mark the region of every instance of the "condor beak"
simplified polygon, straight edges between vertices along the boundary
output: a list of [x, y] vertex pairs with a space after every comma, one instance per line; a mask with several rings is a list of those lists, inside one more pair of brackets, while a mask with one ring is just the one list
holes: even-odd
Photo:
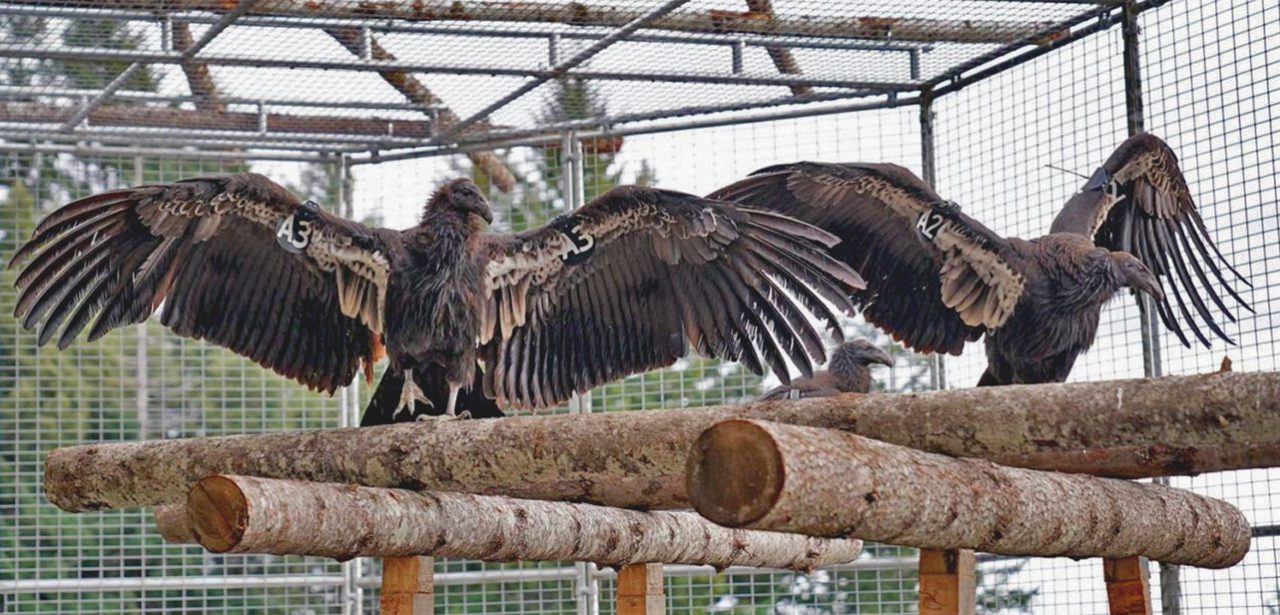
[[893, 366], [893, 359], [888, 353], [881, 349], [875, 348], [863, 353], [863, 358], [866, 363], [875, 363], [891, 367]]
[[473, 202], [467, 208], [470, 212], [480, 216], [488, 223], [492, 224], [493, 218], [491, 207], [485, 202], [477, 203]]

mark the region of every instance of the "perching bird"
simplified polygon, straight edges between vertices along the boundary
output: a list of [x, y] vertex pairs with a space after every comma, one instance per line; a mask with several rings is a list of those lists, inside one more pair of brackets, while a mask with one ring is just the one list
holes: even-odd
[[868, 287], [852, 296], [867, 318], [907, 346], [921, 352], [960, 353], [965, 343], [985, 336], [988, 365], [979, 385], [1065, 381], [1077, 357], [1091, 346], [1097, 331], [1101, 307], [1125, 286], [1152, 295], [1164, 324], [1189, 346], [1161, 284], [1162, 279], [1194, 335], [1207, 346], [1209, 342], [1186, 306], [1188, 299], [1211, 332], [1232, 343], [1213, 318], [1202, 292], [1232, 321], [1236, 319], [1210, 281], [1215, 279], [1244, 309], [1251, 309], [1226, 280], [1222, 265], [1247, 284], [1214, 246], [1169, 146], [1146, 133], [1124, 141], [1058, 216], [1049, 234], [1029, 241], [999, 236], [965, 214], [905, 168], [889, 164], [830, 164], [806, 162], [768, 167], [709, 196], [778, 211], [823, 228], [844, 240], [831, 253], [864, 275]]
[[894, 365], [890, 355], [865, 339], [857, 339], [840, 344], [832, 353], [827, 369], [816, 373], [811, 377], [794, 379], [790, 384], [776, 387], [757, 398], [759, 401], [824, 397], [850, 392], [868, 393], [872, 386], [869, 364]]
[[[471, 387], [470, 400], [482, 380], [484, 396], [517, 407], [547, 407], [610, 380], [672, 363], [692, 346], [701, 355], [739, 361], [759, 374], [767, 364], [786, 382], [793, 364], [805, 376], [825, 353], [809, 316], [817, 316], [839, 337], [838, 318], [824, 300], [844, 311], [855, 311], [847, 298], [863, 281], [824, 251], [837, 240], [825, 232], [773, 212], [754, 210], [672, 191], [632, 186], [617, 188], [535, 230], [511, 235], [487, 232], [492, 216], [487, 198], [466, 178], [445, 183], [427, 202], [418, 225], [405, 231], [369, 227], [329, 214], [258, 174], [240, 174], [110, 191], [70, 203], [46, 217], [9, 264], [26, 263], [16, 283], [20, 293], [15, 313], [43, 344], [55, 338], [64, 349], [88, 326], [91, 341], [120, 326], [145, 320], [164, 302], [162, 322], [179, 334], [224, 346], [307, 386], [332, 393], [362, 367], [371, 382], [373, 363], [386, 353], [391, 359], [385, 377], [398, 395], [379, 390], [366, 412], [366, 423], [387, 422], [418, 405], [439, 404], [423, 393], [443, 378], [448, 386], [445, 414], [454, 414], [460, 389]], [[485, 362], [482, 379], [476, 361]]]

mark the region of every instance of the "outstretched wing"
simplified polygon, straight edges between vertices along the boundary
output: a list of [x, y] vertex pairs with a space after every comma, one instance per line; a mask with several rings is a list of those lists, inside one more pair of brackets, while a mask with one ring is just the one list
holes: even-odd
[[1253, 311], [1232, 286], [1223, 267], [1244, 284], [1252, 286], [1227, 260], [1216, 247], [1195, 205], [1174, 153], [1165, 142], [1151, 134], [1139, 134], [1124, 141], [1089, 180], [1082, 191], [1072, 197], [1054, 221], [1050, 232], [1077, 233], [1092, 238], [1097, 246], [1132, 253], [1160, 278], [1166, 297], [1155, 306], [1163, 322], [1188, 347], [1190, 342], [1174, 314], [1169, 298], [1173, 299], [1192, 333], [1207, 347], [1211, 344], [1191, 313], [1192, 308], [1211, 332], [1229, 343], [1235, 343], [1219, 326], [1205, 300], [1205, 294], [1231, 322], [1237, 320], [1215, 286], [1215, 282], [1244, 309]]
[[144, 321], [164, 302], [163, 322], [178, 334], [219, 344], [312, 388], [329, 391], [348, 383], [363, 362], [367, 372], [382, 352], [380, 337], [388, 269], [383, 240], [374, 230], [323, 212], [313, 203], [305, 203], [264, 176], [250, 173], [110, 191], [73, 202], [47, 216], [8, 265], [25, 264], [16, 282], [19, 293], [15, 314], [28, 329], [37, 329], [41, 346], [57, 336], [59, 348], [66, 348], [86, 327], [91, 341], [115, 328]]
[[976, 340], [985, 330], [998, 328], [1009, 318], [1022, 293], [1025, 282], [1004, 240], [939, 197], [931, 188], [907, 169], [891, 164], [834, 164], [803, 162], [767, 167], [738, 182], [713, 193], [708, 198], [729, 200], [753, 207], [771, 209], [824, 229], [842, 239], [830, 252], [859, 272], [866, 281], [867, 289], [854, 293], [852, 300], [862, 308], [864, 317], [905, 345], [920, 352], [960, 353], [966, 341]]
[[816, 314], [839, 339], [839, 318], [825, 302], [852, 313], [848, 293], [862, 285], [857, 275], [823, 252], [836, 239], [817, 229], [772, 212], [756, 211], [677, 192], [632, 186], [617, 188], [539, 229], [517, 235], [491, 236], [486, 277], [491, 297], [484, 312], [481, 337], [486, 393], [518, 407], [547, 407], [612, 379], [672, 364], [691, 344], [699, 354], [742, 362], [758, 374], [767, 363], [784, 381], [789, 380], [788, 358], [806, 376], [812, 373], [812, 359], [824, 360], [824, 344], [808, 318]]

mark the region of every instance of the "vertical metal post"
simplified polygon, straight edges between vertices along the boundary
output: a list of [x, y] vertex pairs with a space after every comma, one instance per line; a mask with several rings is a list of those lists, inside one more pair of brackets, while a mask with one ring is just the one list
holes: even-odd
[[[138, 440], [147, 440], [150, 432], [149, 409], [149, 388], [148, 339], [146, 325], [144, 323], [136, 328], [137, 334], [135, 354], [136, 380], [136, 418], [138, 425]], [[135, 156], [133, 162], [133, 185], [145, 185], [144, 168], [144, 161], [142, 156]]]
[[[342, 615], [363, 615], [363, 589], [359, 582], [363, 574], [363, 559], [355, 558], [341, 563], [340, 567], [343, 583], [339, 590]], [[344, 217], [350, 219], [354, 218], [354, 208], [352, 196], [353, 186], [350, 176], [349, 160], [346, 154], [340, 154], [331, 161], [322, 163], [334, 165], [333, 170], [337, 184], [329, 187], [336, 194], [338, 201], [336, 209]], [[359, 378], [355, 378], [349, 385], [343, 389], [339, 397], [339, 427], [347, 427], [359, 424]]]
[[[561, 173], [561, 192], [567, 210], [573, 210], [583, 205], [585, 201], [585, 178], [582, 145], [575, 131], [567, 131], [562, 134], [560, 155]], [[575, 599], [577, 615], [597, 615], [599, 611], [599, 583], [596, 577], [594, 564], [587, 562], [575, 562]], [[574, 395], [570, 400], [568, 405], [570, 414], [587, 413], [592, 412], [592, 401], [589, 394], [584, 396]]]
[[[1145, 132], [1145, 122], [1141, 76], [1139, 10], [1136, 0], [1127, 0], [1122, 8], [1123, 67], [1127, 131], [1130, 136]], [[1140, 308], [1140, 323], [1145, 377], [1157, 377], [1163, 375], [1158, 319], [1156, 315], [1154, 300], [1146, 294], [1136, 293]], [[1178, 615], [1181, 611], [1180, 570], [1178, 566], [1161, 563], [1159, 567], [1159, 576], [1162, 611], [1163, 615]], [[1157, 478], [1154, 482], [1166, 485], [1170, 482], [1168, 478]]]
[[[936, 188], [936, 168], [934, 134], [934, 119], [935, 115], [932, 106], [934, 99], [932, 86], [926, 86], [921, 89], [919, 109], [920, 116], [922, 171], [924, 181], [929, 185]], [[931, 387], [935, 390], [946, 389], [946, 373], [943, 353], [934, 353], [932, 357], [931, 378]]]

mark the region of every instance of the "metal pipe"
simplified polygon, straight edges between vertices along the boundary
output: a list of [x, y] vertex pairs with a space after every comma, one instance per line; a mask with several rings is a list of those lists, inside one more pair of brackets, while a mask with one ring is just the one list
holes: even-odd
[[[400, 61], [322, 60], [255, 58], [239, 56], [201, 56], [200, 62], [212, 66], [242, 66], [246, 67], [365, 71], [372, 72], [395, 71], [467, 75], [531, 77], [542, 82], [561, 76], [568, 76], [591, 80], [634, 81], [759, 86], [780, 86], [807, 85], [814, 87], [869, 89], [881, 91], [916, 91], [920, 84], [912, 82], [886, 82], [858, 80], [841, 77], [815, 77], [811, 75], [749, 75], [648, 72], [537, 69], [488, 66], [439, 65]], [[50, 59], [113, 60], [134, 61], [150, 64], [179, 64], [183, 59], [176, 54], [152, 51], [76, 48], [34, 49], [14, 44], [0, 44], [0, 57]]]
[[[127, 157], [136, 155], [193, 159], [227, 160], [234, 161], [243, 159], [300, 162], [321, 162], [327, 159], [323, 156], [316, 154], [282, 154], [261, 152], [200, 150], [175, 148], [90, 146], [81, 144], [24, 143], [0, 142], [0, 152], [34, 153], [41, 154], [69, 154], [82, 157]], [[242, 143], [239, 147], [248, 147]]]
[[[235, 25], [239, 27], [257, 27], [311, 29], [320, 28], [369, 29], [378, 33], [406, 33], [436, 35], [505, 38], [546, 38], [553, 34], [575, 40], [598, 40], [613, 29], [590, 26], [563, 26], [521, 23], [519, 29], [475, 24], [446, 25], [400, 21], [388, 19], [370, 20], [301, 16], [255, 16], [243, 16]], [[760, 47], [786, 46], [799, 49], [817, 49], [894, 52], [931, 51], [934, 46], [930, 43], [905, 41], [861, 40], [828, 35], [800, 33], [782, 36], [751, 32], [707, 33], [673, 31], [660, 33], [638, 33], [627, 39], [632, 42], [722, 46], [741, 39], [747, 46]], [[155, 15], [147, 11], [122, 9], [89, 9], [24, 5], [0, 5], [0, 15], [33, 16], [82, 19], [88, 17], [140, 21], [155, 21]], [[194, 24], [215, 24], [219, 16], [208, 14], [183, 15], [183, 21]]]
[[[648, 125], [625, 129], [612, 129], [578, 133], [581, 140], [613, 136], [628, 136], [735, 125], [742, 125], [761, 122], [819, 116], [898, 107], [918, 104], [919, 96], [908, 96], [872, 102], [824, 106], [813, 108], [809, 106], [799, 109], [744, 117], [716, 118]], [[528, 146], [541, 146], [555, 143], [560, 137], [556, 135], [545, 135], [540, 137], [503, 141], [492, 141], [432, 148], [427, 150], [416, 150], [386, 155], [353, 158], [351, 164], [356, 165], [386, 162], [467, 152], [471, 151]]]
[[468, 117], [453, 124], [433, 140], [437, 143], [448, 142], [451, 138], [467, 128], [489, 117], [491, 114], [550, 80], [564, 75], [569, 71], [656, 19], [687, 3], [690, 0], [669, 0], [665, 3], [632, 20], [600, 40], [561, 63], [555, 65], [547, 74], [536, 77]]
[[[269, 98], [227, 97], [221, 95], [218, 101], [228, 105], [252, 105], [265, 104], [272, 107], [288, 107], [402, 111], [423, 112], [423, 106], [407, 103], [378, 102], [370, 101], [322, 101]], [[67, 88], [0, 85], [0, 100], [26, 100], [35, 97], [89, 98], [99, 90]], [[152, 102], [166, 104], [191, 103], [197, 102], [198, 97], [191, 95], [168, 95], [157, 92], [135, 91], [117, 91], [112, 98], [123, 101]]]
[[257, 132], [186, 129], [107, 127], [96, 126], [79, 130], [72, 134], [61, 133], [50, 129], [0, 123], [0, 138], [28, 141], [35, 139], [65, 140], [90, 140], [105, 139], [128, 140], [136, 138], [148, 141], [162, 140], [179, 144], [195, 141], [209, 141], [235, 144], [245, 142], [300, 145], [307, 144], [358, 146], [374, 146], [382, 148], [400, 148], [420, 146], [425, 143], [422, 139], [411, 137], [400, 137], [377, 135], [272, 132], [265, 134]]

